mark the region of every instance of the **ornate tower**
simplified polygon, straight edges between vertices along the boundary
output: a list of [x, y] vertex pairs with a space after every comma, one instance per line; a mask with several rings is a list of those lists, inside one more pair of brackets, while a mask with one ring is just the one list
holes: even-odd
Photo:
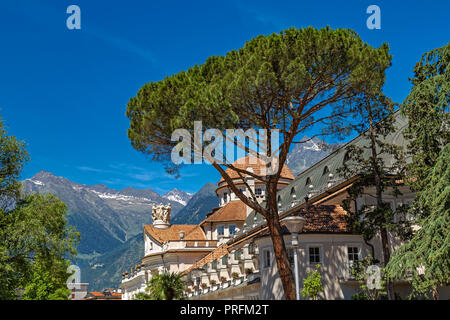
[[165, 205], [164, 206], [161, 202], [159, 205], [155, 206], [152, 207], [152, 214], [153, 226], [156, 228], [165, 229], [170, 227], [170, 222], [171, 204]]

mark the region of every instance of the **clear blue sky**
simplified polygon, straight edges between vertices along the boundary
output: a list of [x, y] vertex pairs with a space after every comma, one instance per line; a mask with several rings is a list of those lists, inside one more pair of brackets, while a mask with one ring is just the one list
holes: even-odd
[[[28, 178], [43, 169], [80, 183], [89, 184], [104, 183], [110, 187], [119, 189], [129, 186], [140, 188], [151, 188], [158, 192], [164, 192], [176, 187], [194, 193], [205, 183], [219, 181], [219, 175], [212, 167], [195, 165], [182, 169], [182, 178], [177, 180], [165, 174], [160, 164], [151, 162], [132, 148], [126, 134], [129, 123], [125, 115], [126, 104], [142, 85], [201, 63], [210, 55], [221, 55], [232, 49], [238, 49], [248, 40], [260, 34], [270, 34], [290, 27], [323, 26], [352, 28], [367, 42], [374, 47], [388, 41], [393, 55], [393, 65], [388, 72], [385, 92], [397, 102], [402, 102], [411, 88], [407, 78], [412, 76], [412, 68], [424, 52], [445, 45], [450, 39], [450, 1], [323, 1], [212, 1], [106, 1], [82, 0], [60, 1], [0, 1], [0, 112], [11, 134], [26, 141], [32, 159], [23, 172], [22, 178]], [[373, 3], [381, 8], [381, 30], [369, 30], [366, 26], [366, 8]], [[81, 9], [81, 30], [66, 29], [67, 7], [76, 3]]]

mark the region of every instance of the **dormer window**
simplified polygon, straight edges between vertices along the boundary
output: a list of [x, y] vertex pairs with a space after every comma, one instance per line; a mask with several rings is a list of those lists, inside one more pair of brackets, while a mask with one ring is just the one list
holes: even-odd
[[281, 207], [281, 196], [278, 196], [278, 202], [277, 200], [278, 204], [278, 207]]
[[306, 180], [305, 186], [307, 186], [311, 184], [311, 180], [309, 176]]
[[255, 195], [262, 195], [262, 189], [260, 188], [256, 188], [255, 191]]
[[224, 225], [220, 225], [217, 227], [218, 235], [219, 236], [223, 236], [224, 234]]
[[327, 172], [328, 174], [330, 170], [329, 170], [328, 166], [325, 166], [323, 171], [323, 175], [327, 174]]
[[223, 195], [223, 199], [224, 203], [227, 203], [228, 199], [228, 194], [226, 191]]
[[292, 186], [290, 194], [292, 199], [296, 199], [295, 188], [293, 187]]

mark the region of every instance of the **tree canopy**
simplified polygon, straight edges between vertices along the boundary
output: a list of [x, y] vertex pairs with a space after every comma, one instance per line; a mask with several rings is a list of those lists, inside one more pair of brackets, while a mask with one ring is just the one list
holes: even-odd
[[438, 299], [438, 286], [448, 284], [449, 280], [449, 250], [450, 238], [449, 234], [450, 188], [449, 168], [450, 152], [450, 119], [449, 115], [450, 91], [450, 42], [446, 46], [438, 48], [424, 54], [414, 69], [414, 77], [410, 79], [413, 85], [411, 92], [400, 107], [401, 112], [408, 117], [408, 125], [405, 131], [405, 135], [409, 140], [408, 151], [411, 160], [407, 167], [406, 183], [416, 192], [416, 198], [409, 211], [415, 222], [417, 229], [411, 241], [398, 248], [386, 269], [390, 277], [394, 279], [412, 278], [413, 290], [411, 296], [426, 295], [431, 292], [434, 299]]
[[[230, 51], [226, 55], [209, 57], [206, 62], [161, 80], [145, 84], [127, 105], [127, 115], [130, 120], [128, 136], [134, 148], [163, 163], [169, 173], [177, 173], [181, 165], [171, 161], [172, 151], [180, 153], [190, 162], [202, 156], [215, 167], [239, 199], [266, 218], [273, 243], [278, 270], [282, 281], [286, 299], [295, 299], [294, 283], [281, 232], [276, 197], [279, 178], [292, 144], [306, 142], [300, 140], [306, 131], [317, 127], [317, 135], [345, 133], [347, 116], [353, 111], [354, 98], [364, 91], [375, 92], [381, 90], [385, 77], [385, 70], [392, 64], [388, 45], [384, 44], [377, 48], [370, 47], [353, 30], [309, 27], [302, 29], [292, 28], [266, 36], [261, 35], [249, 41], [240, 49]], [[227, 129], [265, 130], [266, 138], [263, 153], [254, 141], [252, 150], [250, 141], [235, 139], [235, 136], [224, 136], [231, 144], [230, 149], [238, 148], [257, 155], [265, 161], [267, 167], [277, 164], [271, 173], [258, 174], [232, 165], [236, 158], [226, 156], [229, 151], [218, 148], [212, 150], [205, 148], [217, 142], [219, 134]], [[248, 186], [249, 197], [239, 190], [227, 172], [227, 168], [238, 173], [239, 177], [249, 176], [265, 184], [266, 200], [262, 205]], [[204, 136], [203, 143], [192, 143], [192, 148], [178, 152], [175, 146], [180, 145], [179, 138], [171, 136], [178, 128], [191, 137], [204, 134], [196, 127], [195, 121], [201, 121], [204, 128], [220, 130]], [[271, 145], [273, 130], [279, 131], [279, 147]]]
[[75, 247], [79, 239], [79, 235], [73, 227], [69, 227], [66, 220], [67, 214], [66, 205], [53, 195], [26, 195], [21, 193], [21, 185], [18, 179], [22, 168], [28, 158], [23, 142], [18, 141], [14, 137], [8, 136], [0, 121], [0, 147], [1, 153], [0, 186], [0, 197], [2, 204], [0, 211], [0, 299], [16, 299], [18, 295], [18, 290], [23, 290], [23, 298], [40, 300], [51, 299], [68, 299], [70, 292], [67, 287], [66, 281], [71, 274], [66, 273], [70, 260], [76, 253]]

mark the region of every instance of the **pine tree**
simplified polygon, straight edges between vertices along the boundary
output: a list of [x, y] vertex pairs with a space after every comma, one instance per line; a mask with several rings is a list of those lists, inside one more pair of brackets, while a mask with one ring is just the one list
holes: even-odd
[[[266, 141], [272, 141], [272, 132], [279, 132], [280, 147], [271, 149], [271, 143], [265, 144], [267, 158], [278, 160], [266, 162], [269, 168], [276, 162], [277, 169], [271, 174], [255, 172], [233, 165], [234, 160], [215, 154], [207, 160], [221, 175], [232, 191], [243, 203], [263, 216], [266, 220], [273, 244], [275, 259], [286, 299], [295, 299], [294, 277], [289, 263], [278, 214], [277, 191], [282, 169], [286, 161], [287, 155], [293, 143], [300, 143], [298, 138], [303, 136], [306, 130], [316, 127], [321, 134], [340, 132], [345, 126], [353, 97], [359, 95], [364, 84], [374, 85], [384, 79], [385, 70], [392, 64], [387, 43], [376, 49], [365, 43], [354, 31], [346, 29], [333, 30], [328, 27], [321, 29], [309, 27], [302, 29], [292, 28], [266, 36], [261, 35], [247, 42], [241, 49], [229, 51], [225, 56], [211, 56], [203, 65], [197, 65], [157, 82], [148, 83], [141, 88], [135, 97], [131, 98], [127, 106], [127, 115], [130, 120], [128, 136], [134, 148], [150, 156], [155, 160], [163, 162], [169, 172], [176, 173], [179, 166], [171, 161], [172, 152], [179, 141], [172, 141], [172, 133], [179, 128], [192, 137], [203, 133], [195, 130], [194, 121], [201, 121], [205, 129], [217, 129], [220, 133], [228, 129], [245, 130], [265, 130], [267, 137]], [[242, 177], [251, 177], [265, 185], [265, 204], [260, 204], [254, 194], [247, 195], [241, 192], [228, 172], [233, 172]], [[183, 157], [189, 159], [201, 157], [201, 151], [210, 145], [206, 144], [183, 149]], [[246, 153], [250, 147], [239, 145], [232, 139], [231, 144]], [[255, 147], [250, 153], [258, 153]]]
[[386, 269], [392, 279], [412, 278], [413, 291], [411, 296], [424, 295], [431, 291], [434, 299], [438, 299], [438, 286], [449, 282], [449, 235], [448, 231], [449, 219], [449, 177], [448, 173], [450, 132], [450, 70], [448, 66], [450, 59], [450, 43], [424, 54], [414, 69], [414, 76], [411, 80], [413, 87], [410, 93], [400, 108], [401, 112], [408, 118], [408, 126], [405, 131], [405, 137], [409, 138], [408, 152], [411, 157], [411, 161], [407, 166], [406, 181], [410, 188], [416, 192], [416, 198], [409, 212], [415, 218], [418, 229], [410, 243], [401, 246], [396, 252]]
[[413, 291], [411, 296], [427, 295], [431, 290], [433, 298], [438, 300], [438, 286], [447, 285], [450, 281], [450, 235], [449, 231], [450, 219], [450, 144], [446, 144], [430, 174], [423, 183], [424, 189], [419, 195], [415, 203], [415, 209], [421, 208], [428, 212], [427, 216], [419, 213], [417, 223], [420, 227], [415, 234], [411, 241], [397, 249], [386, 269], [391, 277], [397, 279], [411, 278]]
[[[355, 129], [363, 136], [363, 144], [352, 144], [347, 147], [346, 161], [339, 171], [344, 177], [348, 178], [358, 177], [348, 190], [349, 196], [342, 205], [348, 213], [347, 219], [354, 232], [362, 235], [366, 243], [373, 248], [369, 241], [376, 236], [380, 234], [384, 266], [389, 262], [391, 254], [388, 232], [394, 232], [403, 238], [407, 238], [410, 233], [410, 228], [408, 222], [401, 213], [402, 209], [395, 212], [388, 202], [383, 201], [386, 194], [396, 196], [400, 195], [399, 186], [397, 182], [401, 176], [404, 165], [404, 157], [402, 147], [389, 142], [387, 137], [396, 131], [395, 123], [394, 103], [375, 88], [367, 88], [363, 97], [359, 99], [357, 106], [356, 113], [360, 121], [355, 125]], [[364, 195], [375, 198], [375, 205], [364, 204], [358, 208], [357, 199]], [[387, 283], [388, 298], [394, 299], [393, 287], [391, 283]], [[376, 258], [373, 251], [372, 256]]]

